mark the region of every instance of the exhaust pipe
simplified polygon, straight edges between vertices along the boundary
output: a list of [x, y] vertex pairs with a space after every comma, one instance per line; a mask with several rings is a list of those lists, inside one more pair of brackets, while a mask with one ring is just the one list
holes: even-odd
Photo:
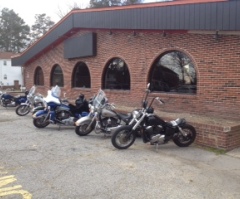
[[111, 134], [115, 132], [114, 131], [118, 129], [118, 128], [122, 126], [123, 125], [119, 125], [115, 127], [111, 127], [107, 128], [107, 133]]

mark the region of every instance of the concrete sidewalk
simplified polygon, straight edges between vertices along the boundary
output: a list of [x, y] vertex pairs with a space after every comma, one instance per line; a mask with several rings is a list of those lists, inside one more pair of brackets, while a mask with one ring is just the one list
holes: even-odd
[[[226, 153], [228, 155], [232, 156], [233, 157], [240, 158], [240, 147], [235, 149], [234, 149]], [[240, 168], [240, 165], [239, 166]]]

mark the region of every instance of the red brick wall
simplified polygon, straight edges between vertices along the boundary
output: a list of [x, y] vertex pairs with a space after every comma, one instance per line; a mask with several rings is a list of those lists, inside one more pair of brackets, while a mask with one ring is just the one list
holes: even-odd
[[[25, 84], [29, 89], [33, 84], [34, 72], [37, 66], [41, 66], [44, 73], [44, 87], [38, 87], [38, 92], [45, 94], [50, 86], [50, 78], [51, 70], [54, 64], [59, 64], [62, 68], [64, 75], [64, 86], [61, 93], [67, 92], [67, 96], [72, 99], [76, 98], [80, 93], [84, 93], [88, 98], [94, 95], [101, 86], [101, 80], [105, 65], [112, 57], [120, 57], [125, 61], [129, 68], [131, 80], [131, 89], [128, 91], [106, 91], [109, 100], [117, 105], [121, 105], [138, 107], [143, 96], [143, 92], [148, 81], [148, 74], [152, 64], [156, 58], [166, 51], [171, 50], [178, 50], [183, 52], [190, 56], [195, 64], [197, 75], [197, 94], [193, 95], [166, 93], [161, 93], [151, 94], [154, 96], [159, 96], [166, 102], [164, 106], [160, 106], [160, 110], [174, 112], [185, 112], [239, 119], [240, 113], [240, 36], [222, 35], [217, 42], [212, 35], [202, 34], [174, 33], [168, 34], [164, 38], [161, 32], [141, 32], [134, 36], [132, 32], [115, 31], [111, 36], [108, 31], [96, 31], [97, 35], [97, 56], [71, 60], [70, 61], [63, 58], [63, 42], [44, 54], [29, 65], [25, 67]], [[71, 89], [71, 78], [74, 67], [78, 61], [82, 61], [86, 63], [89, 68], [91, 76], [91, 89]], [[84, 34], [88, 31], [82, 31], [77, 34]]]

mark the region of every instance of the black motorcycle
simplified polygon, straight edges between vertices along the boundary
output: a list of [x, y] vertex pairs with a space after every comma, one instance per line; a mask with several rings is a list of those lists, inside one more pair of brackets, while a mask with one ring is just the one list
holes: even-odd
[[143, 142], [145, 143], [149, 142], [154, 145], [164, 144], [171, 140], [179, 147], [186, 147], [192, 144], [196, 137], [196, 131], [194, 127], [187, 123], [184, 118], [180, 119], [181, 118], [168, 122], [164, 121], [163, 119], [155, 114], [152, 105], [155, 100], [159, 101], [162, 105], [165, 102], [158, 97], [154, 97], [151, 101], [150, 105], [148, 106], [147, 98], [150, 92], [149, 87], [149, 83], [147, 89], [145, 98], [143, 102], [143, 108], [138, 110], [133, 111], [133, 118], [130, 122], [129, 125], [125, 125], [118, 128], [114, 133], [111, 138], [112, 143], [115, 148], [120, 149], [126, 149], [132, 145], [136, 139], [136, 135], [140, 132]]

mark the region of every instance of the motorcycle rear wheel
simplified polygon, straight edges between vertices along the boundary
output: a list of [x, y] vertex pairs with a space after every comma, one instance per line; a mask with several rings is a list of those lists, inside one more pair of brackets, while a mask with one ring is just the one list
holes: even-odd
[[23, 116], [27, 115], [30, 111], [31, 110], [30, 106], [26, 105], [19, 105], [16, 109], [15, 111], [17, 115], [22, 116]]
[[45, 117], [41, 117], [39, 118], [34, 118], [33, 121], [33, 125], [38, 128], [44, 128], [50, 124], [49, 121], [45, 121], [44, 123]]
[[90, 121], [82, 124], [79, 124], [81, 125], [75, 127], [75, 133], [80, 136], [85, 136], [89, 134], [94, 128], [96, 124], [96, 122], [93, 122], [87, 131], [87, 128], [89, 125], [91, 121]]
[[182, 135], [183, 134], [179, 132], [178, 134], [173, 137], [173, 141], [177, 146], [182, 147], [187, 147], [189, 146], [195, 141], [196, 137], [196, 131], [194, 127], [188, 124], [186, 124], [182, 127], [181, 127], [184, 132], [188, 134], [186, 136]]
[[111, 138], [112, 145], [116, 148], [119, 149], [126, 149], [128, 148], [134, 143], [136, 138], [136, 134], [135, 133], [131, 133], [130, 136], [127, 136], [127, 135], [132, 129], [132, 127], [130, 126], [121, 126], [114, 132]]

